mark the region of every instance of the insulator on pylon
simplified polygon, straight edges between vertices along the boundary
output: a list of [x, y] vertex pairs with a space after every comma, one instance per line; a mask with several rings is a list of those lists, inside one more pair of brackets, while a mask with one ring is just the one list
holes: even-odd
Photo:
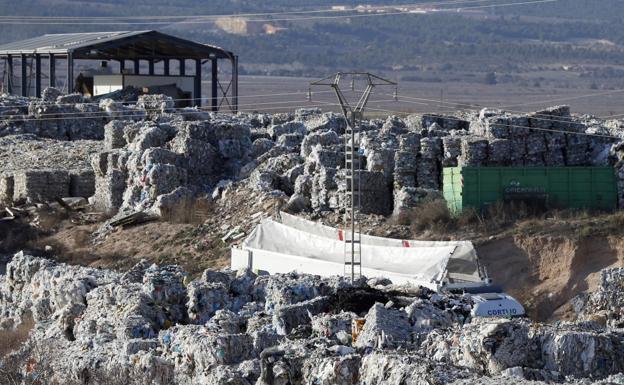
[[393, 95], [393, 98], [395, 102], [398, 102], [398, 88], [395, 88]]
[[312, 100], [312, 95], [311, 88], [309, 88], [308, 93], [307, 99], [311, 102]]
[[351, 80], [351, 90], [354, 91], [355, 91], [355, 80], [353, 77]]

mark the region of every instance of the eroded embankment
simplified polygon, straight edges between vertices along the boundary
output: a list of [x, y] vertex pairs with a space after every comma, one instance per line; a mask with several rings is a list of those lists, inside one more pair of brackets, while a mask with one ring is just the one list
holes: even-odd
[[567, 319], [574, 316], [569, 301], [578, 294], [597, 288], [600, 269], [624, 266], [624, 238], [617, 236], [597, 236], [582, 238], [566, 236], [516, 234], [487, 241], [477, 246], [480, 258], [487, 268], [491, 278], [524, 304], [531, 318], [542, 321], [557, 319]]

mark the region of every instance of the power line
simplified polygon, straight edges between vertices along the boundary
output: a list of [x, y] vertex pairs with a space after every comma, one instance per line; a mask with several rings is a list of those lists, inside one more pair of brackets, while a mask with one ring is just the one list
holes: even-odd
[[398, 7], [422, 7], [434, 5], [457, 5], [493, 1], [495, 0], [454, 0], [452, 1], [443, 1], [401, 4], [387, 5], [378, 5], [367, 8], [354, 7], [336, 8], [328, 8], [307, 10], [251, 13], [220, 14], [206, 15], [179, 15], [125, 16], [121, 15], [115, 16], [47, 16], [25, 15], [10, 15], [0, 16], [0, 20], [33, 20], [37, 21], [54, 20], [148, 20], [177, 19], [213, 19], [225, 17], [240, 17], [263, 16], [286, 15], [326, 13], [333, 13], [356, 12], [363, 10], [377, 11], [387, 9], [395, 9]]
[[[108, 118], [113, 120], [123, 118], [129, 118], [138, 117], [137, 114], [143, 111], [133, 110], [135, 111], [122, 111], [118, 114], [111, 115], [105, 112], [100, 116], [78, 116], [70, 118], [72, 120], [84, 120]], [[19, 123], [28, 121], [45, 120], [43, 121], [66, 120], [67, 118], [59, 117], [58, 118], [36, 119], [38, 118], [15, 119], [8, 119], [0, 120], [0, 122], [7, 123]], [[191, 111], [176, 111], [169, 113], [172, 115], [188, 115], [209, 113], [209, 110], [193, 110]], [[271, 107], [264, 107], [264, 111], [309, 107], [309, 105], [299, 105], [295, 106]], [[238, 110], [242, 112], [252, 112], [261, 111], [261, 109], [251, 108]]]
[[[106, 118], [115, 119], [121, 117], [137, 117], [137, 114], [143, 112], [142, 110], [124, 110], [120, 111], [112, 111], [111, 113], [104, 111], [57, 113], [45, 114], [39, 116], [52, 116], [48, 118], [42, 117], [35, 117], [0, 119], [0, 122], [9, 123], [16, 123], [30, 121], [46, 121], [65, 120], [69, 119], [74, 120], [99, 119]], [[282, 106], [284, 104], [289, 104], [305, 102], [307, 100], [294, 100], [292, 101], [258, 103], [240, 104], [238, 106], [248, 106], [249, 108], [240, 110], [249, 112], [278, 109], [294, 109], [298, 108], [309, 107], [308, 105]], [[170, 113], [174, 115], [188, 115], [212, 112], [209, 105], [195, 110], [192, 109], [188, 110], [183, 107], [179, 108], [173, 108]], [[252, 108], [250, 107], [262, 106], [262, 108]], [[378, 102], [392, 101], [389, 99]], [[306, 93], [301, 93], [302, 97]]]
[[[263, 94], [255, 95], [239, 95], [238, 98], [267, 97], [283, 96], [306, 95], [306, 93], [302, 91], [298, 91], [300, 92], [282, 93]], [[78, 104], [85, 105], [90, 105], [99, 106], [100, 102], [69, 103], [58, 103], [51, 102], [46, 105], [63, 106], [74, 106]], [[172, 98], [172, 101], [186, 101], [203, 100], [210, 101], [214, 98], [210, 97], [204, 97], [200, 98]], [[0, 108], [21, 108], [28, 107], [30, 104], [14, 105], [4, 105], [0, 104]], [[119, 105], [124, 105], [133, 104], [133, 103], [122, 101], [114, 101], [110, 104]], [[317, 91], [314, 93], [330, 93], [334, 91]]]
[[[337, 103], [318, 101], [312, 101], [302, 105], [277, 106], [282, 102], [269, 103], [261, 108], [244, 108], [239, 110], [242, 112], [259, 112], [263, 111], [270, 112], [274, 110], [281, 110], [286, 109], [290, 110], [299, 108], [329, 106], [338, 107]], [[507, 125], [508, 127], [526, 129], [545, 132], [566, 134], [571, 135], [581, 135], [591, 137], [597, 137], [620, 140], [624, 139], [618, 136], [580, 132], [573, 132], [561, 130], [550, 129], [513, 125]], [[141, 111], [123, 111], [119, 114], [112, 116], [105, 112], [97, 112], [101, 116], [79, 116], [71, 118], [73, 120], [82, 120], [108, 118], [113, 119], [137, 117], [137, 112]], [[60, 118], [51, 118], [43, 119], [37, 118], [15, 119], [2, 119], [0, 122], [13, 123], [28, 121], [44, 120], [48, 121], [57, 120], [64, 120], [68, 118], [58, 117]], [[211, 111], [204, 109], [182, 111], [182, 109], [177, 109], [170, 114], [175, 115], [189, 115], [206, 113]], [[369, 110], [402, 115], [407, 112], [401, 111], [370, 107]], [[413, 104], [429, 106], [435, 105], [438, 101], [434, 101], [434, 103], [427, 103], [404, 100], [398, 100], [399, 103]], [[397, 102], [393, 99], [373, 100], [372, 103], [380, 103]], [[453, 117], [444, 117], [448, 120], [459, 121], [466, 121], [462, 119]], [[248, 104], [240, 106], [256, 106], [259, 104]], [[293, 101], [290, 103], [298, 103], [298, 101]], [[300, 94], [305, 95], [305, 93]]]
[[[440, 102], [439, 100], [420, 98], [411, 97], [407, 96], [402, 96], [403, 99], [413, 99], [421, 101], [425, 100], [437, 104], [444, 104], [448, 109], [455, 110], [459, 110], [467, 112], [474, 112], [479, 113], [479, 109], [488, 108], [490, 107], [486, 106], [481, 106], [474, 104], [465, 104], [453, 102]], [[534, 120], [543, 121], [566, 123], [573, 122], [570, 120], [558, 119], [546, 114], [541, 114], [533, 112], [519, 111], [509, 110], [502, 108], [496, 108], [504, 111], [517, 114], [530, 115], [529, 117]], [[468, 106], [470, 107], [461, 107], [462, 105]], [[431, 103], [426, 105], [432, 105]]]
[[[460, 110], [466, 112], [472, 112], [470, 113], [480, 112], [473, 107], [481, 108], [485, 108], [488, 106], [480, 106], [476, 104], [465, 104], [457, 102], [442, 102], [438, 100], [406, 96], [402, 95], [400, 99], [412, 99], [417, 100], [420, 102], [412, 101], [411, 100], [411, 104], [418, 104], [428, 106], [432, 106], [439, 105], [440, 103], [449, 105], [447, 106], [455, 110]], [[542, 121], [556, 122], [567, 123], [571, 123], [573, 120], [568, 120], [558, 119], [552, 118], [552, 115], [529, 113], [521, 111], [515, 111], [516, 113], [525, 114], [531, 114], [531, 119]], [[463, 108], [458, 106], [465, 105], [473, 108]], [[545, 116], [549, 118], [540, 118], [536, 116]], [[393, 96], [395, 95], [389, 94], [382, 94], [388, 96]], [[515, 112], [510, 110], [506, 110], [509, 112]]]
[[[288, 21], [332, 20], [330, 19], [356, 18], [405, 15], [414, 15], [409, 11], [400, 11], [396, 12], [370, 13], [363, 14], [345, 15], [317, 16], [313, 16], [293, 18], [250, 19], [246, 20], [249, 22], [265, 22]], [[79, 22], [72, 22], [72, 25], [159, 25], [182, 24], [204, 24], [210, 20], [180, 20], [182, 21], [168, 22], [159, 21], [157, 22]], [[445, 8], [439, 9], [445, 11], [454, 11], [459, 12], [467, 10], [494, 8], [557, 2], [561, 0], [533, 0], [531, 1], [526, 1], [500, 4], [496, 4], [450, 8]], [[67, 25], [67, 22], [27, 20], [1, 20], [0, 24], [21, 25]]]
[[[476, 108], [482, 109], [483, 108], [490, 108], [489, 106], [451, 101], [442, 102], [438, 100], [408, 96], [401, 96], [401, 98], [423, 101], [432, 102], [439, 104], [446, 104], [449, 108], [463, 110], [472, 110]], [[493, 108], [504, 110], [511, 113], [528, 114], [532, 114], [531, 118], [538, 120], [542, 120], [562, 122], [568, 122], [570, 121], [553, 119], [551, 115], [515, 110], [510, 110], [503, 106], [501, 107], [495, 107]], [[574, 96], [574, 97], [545, 100], [533, 103], [527, 103], [527, 105], [532, 104], [548, 104], [567, 100], [571, 100], [589, 97], [604, 96], [605, 92], [600, 94], [590, 94]], [[620, 90], [612, 91], [605, 94], [611, 94], [624, 92], [624, 88]], [[598, 119], [605, 120], [609, 117], [596, 117]], [[550, 117], [552, 118], [539, 118], [539, 116]], [[470, 108], [463, 108], [459, 106], [467, 106]], [[612, 115], [615, 116], [620, 116], [624, 114]], [[385, 95], [389, 96], [391, 95], [387, 94]]]
[[[66, 119], [73, 116], [81, 118], [90, 117], [94, 119], [111, 117], [106, 111], [80, 111], [76, 112], [66, 112], [42, 114], [35, 118], [14, 119], [9, 119], [3, 120], [8, 122], [38, 120]], [[408, 99], [410, 104], [416, 104], [426, 106], [436, 105], [440, 103], [438, 100], [401, 95], [401, 99]], [[293, 92], [289, 93], [280, 93], [249, 95], [240, 96], [241, 98], [262, 97], [293, 96], [299, 95], [305, 97], [305, 92]], [[270, 102], [264, 102], [241, 104], [238, 106], [274, 106], [292, 103], [296, 103], [296, 101], [274, 101]], [[443, 102], [454, 109], [470, 112], [479, 112], [471, 108], [464, 108], [458, 106], [462, 105], [469, 106], [484, 107], [474, 104], [451, 102]], [[569, 123], [572, 121], [553, 118], [549, 115], [538, 114], [531, 117], [535, 120], [553, 122]], [[24, 108], [28, 105], [20, 105], [4, 106], [0, 105], [0, 108]], [[607, 117], [597, 117], [597, 119], [605, 120], [614, 117], [624, 115], [624, 114], [618, 114]], [[55, 106], [75, 106], [75, 103], [63, 103], [61, 104], [51, 104]], [[172, 101], [183, 101], [196, 100], [193, 98], [182, 98], [178, 99], [172, 99]], [[210, 106], [201, 107], [200, 112], [210, 112]], [[99, 102], [81, 103], [87, 105], [99, 106]], [[126, 102], [113, 102], [112, 105], [124, 105], [129, 104]], [[315, 91], [315, 94], [326, 93], [330, 93], [334, 91]], [[213, 98], [208, 97], [200, 99], [205, 100], [210, 100]], [[388, 94], [384, 95], [394, 98], [394, 95]], [[585, 95], [586, 97], [598, 95], [598, 94]], [[526, 114], [526, 112], [520, 111], [515, 111], [519, 113]], [[173, 110], [184, 110], [184, 108], [177, 108]], [[540, 118], [536, 116], [547, 116], [547, 118]], [[194, 113], [188, 110], [183, 113]], [[46, 116], [51, 116], [51, 118], [46, 118]]]
[[[515, 128], [529, 129], [531, 130], [548, 132], [555, 133], [561, 133], [571, 135], [581, 135], [595, 137], [600, 137], [612, 139], [622, 140], [622, 137], [600, 134], [595, 134], [583, 132], [575, 132], [560, 130], [550, 129], [531, 127], [516, 125], [507, 125], [508, 127]], [[387, 112], [397, 114], [403, 114], [406, 112], [396, 111], [395, 110], [368, 108], [372, 110], [383, 112]], [[463, 121], [465, 120], [453, 117], [444, 117], [444, 119], [452, 120], [457, 121]], [[405, 103], [410, 103], [412, 102], [406, 101], [398, 101]]]
[[[109, 113], [105, 111], [80, 111], [76, 112], [66, 112], [42, 114], [35, 118], [11, 119], [5, 119], [6, 122], [48, 120], [64, 120], [75, 116], [82, 119], [87, 118], [97, 119], [110, 117]], [[419, 101], [408, 100], [403, 102], [414, 105], [431, 106], [437, 105], [439, 101], [431, 99], [421, 98], [406, 96], [401, 96], [402, 99], [414, 99]], [[264, 102], [240, 104], [241, 107], [248, 106], [275, 106], [292, 103], [297, 103], [297, 101], [272, 101], [270, 102]], [[272, 94], [254, 95], [247, 95], [247, 97], [271, 97], [285, 95], [290, 96], [299, 95], [305, 98], [306, 94], [303, 92], [295, 92], [291, 93]], [[551, 118], [544, 118], [532, 117], [533, 119], [543, 121], [569, 123], [572, 121]], [[181, 113], [191, 114], [196, 112], [185, 110], [185, 108], [174, 108], [174, 111], [181, 111]], [[454, 108], [468, 112], [478, 112], [476, 110], [454, 106]], [[199, 112], [210, 112], [210, 106], [200, 107]], [[382, 94], [393, 98], [392, 99], [377, 101], [375, 102], [385, 102], [394, 101], [394, 96], [390, 94]], [[195, 99], [171, 99], [174, 101], [186, 101]], [[114, 105], [123, 105], [128, 103], [120, 102], [113, 102]], [[333, 91], [317, 91], [315, 93], [330, 93]], [[66, 103], [64, 104], [52, 104], [55, 105], [76, 105], [72, 103]], [[83, 103], [89, 105], [99, 105], [99, 103]], [[17, 107], [27, 107], [24, 105], [18, 105]], [[132, 116], [136, 113], [128, 111]], [[4, 108], [8, 108], [8, 106], [0, 106]], [[50, 119], [45, 117], [50, 115]], [[202, 98], [206, 100], [211, 98]], [[405, 113], [404, 110], [399, 113]]]
[[[550, 102], [566, 101], [579, 99], [589, 97], [599, 96], [603, 96], [613, 94], [624, 92], [624, 89], [614, 90], [606, 92], [600, 93], [589, 94], [577, 96], [554, 99], [551, 99]], [[538, 104], [543, 104], [542, 100], [537, 102], [530, 102], [519, 104], [510, 105], [510, 107], [514, 107], [531, 105]], [[504, 106], [500, 108], [507, 108]]]

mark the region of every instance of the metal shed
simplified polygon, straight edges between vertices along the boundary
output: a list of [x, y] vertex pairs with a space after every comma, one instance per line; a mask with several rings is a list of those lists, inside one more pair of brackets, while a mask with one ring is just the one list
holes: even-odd
[[[212, 85], [210, 103], [213, 111], [217, 111], [222, 105], [228, 105], [235, 112], [238, 108], [238, 57], [233, 53], [216, 46], [199, 43], [154, 31], [116, 31], [104, 32], [49, 34], [0, 46], [0, 58], [6, 59], [7, 89], [10, 94], [14, 89], [14, 62], [16, 58], [20, 60], [21, 74], [21, 94], [28, 97], [28, 61], [31, 61], [31, 78], [34, 74], [35, 95], [40, 97], [42, 89], [42, 58], [48, 60], [49, 66], [48, 77], [50, 86], [56, 86], [56, 63], [58, 59], [65, 59], [67, 64], [67, 89], [70, 93], [75, 87], [74, 60], [85, 60], [117, 61], [121, 72], [125, 71], [127, 62], [132, 63], [134, 74], [140, 74], [141, 61], [147, 62], [148, 75], [155, 76], [155, 63], [163, 63], [163, 76], [170, 76], [170, 63], [177, 60], [180, 76], [186, 76], [186, 63], [190, 60], [194, 62], [194, 105], [202, 106], [201, 87], [202, 66], [210, 61]], [[232, 67], [231, 78], [228, 82], [221, 82], [219, 78], [218, 61], [223, 59], [229, 61]]]

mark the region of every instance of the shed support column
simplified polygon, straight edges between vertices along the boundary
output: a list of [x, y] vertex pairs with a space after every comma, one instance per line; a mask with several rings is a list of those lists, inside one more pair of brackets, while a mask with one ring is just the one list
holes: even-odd
[[154, 75], [154, 61], [153, 59], [149, 59], [148, 63], [149, 67], [149, 75]]
[[7, 58], [7, 90], [9, 94], [12, 94], [13, 90], [13, 76], [14, 74], [13, 59], [12, 55], [8, 55]]
[[170, 74], [170, 63], [169, 59], [165, 59], [163, 60], [164, 66], [164, 74], [165, 76], [169, 76]]
[[125, 60], [121, 59], [120, 61], [119, 59], [120, 70], [120, 74], [123, 74], [125, 70]]
[[24, 53], [21, 56], [21, 95], [25, 97], [29, 96], [28, 95], [27, 82], [27, 57]]
[[39, 98], [41, 97], [41, 90], [42, 92], [41, 85], [41, 55], [37, 54], [36, 56], [35, 54], [35, 96]]
[[137, 59], [135, 59], [134, 62], [134, 74], [136, 75], [140, 74], [140, 61]]
[[67, 57], [67, 83], [66, 81], [67, 87], [67, 94], [69, 94], [73, 93], [74, 89], [74, 75], [73, 66], [74, 68], [73, 54], [70, 52]]
[[49, 87], [54, 87], [56, 86], [55, 77], [55, 71], [56, 73], [55, 64], [55, 58], [53, 54], [49, 54]]
[[213, 112], [218, 112], [218, 95], [217, 97], [218, 89], [218, 60], [219, 59], [215, 58], [210, 60], [212, 64], [211, 79], [211, 103]]
[[185, 66], [185, 59], [179, 59], [179, 74], [180, 76], [184, 76], [186, 75]]
[[201, 108], [202, 102], [202, 94], [201, 90], [202, 74], [202, 59], [195, 59], [195, 68], [194, 87], [194, 91], [195, 105]]
[[232, 65], [232, 109], [234, 113], [238, 113], [238, 56], [233, 56]]

